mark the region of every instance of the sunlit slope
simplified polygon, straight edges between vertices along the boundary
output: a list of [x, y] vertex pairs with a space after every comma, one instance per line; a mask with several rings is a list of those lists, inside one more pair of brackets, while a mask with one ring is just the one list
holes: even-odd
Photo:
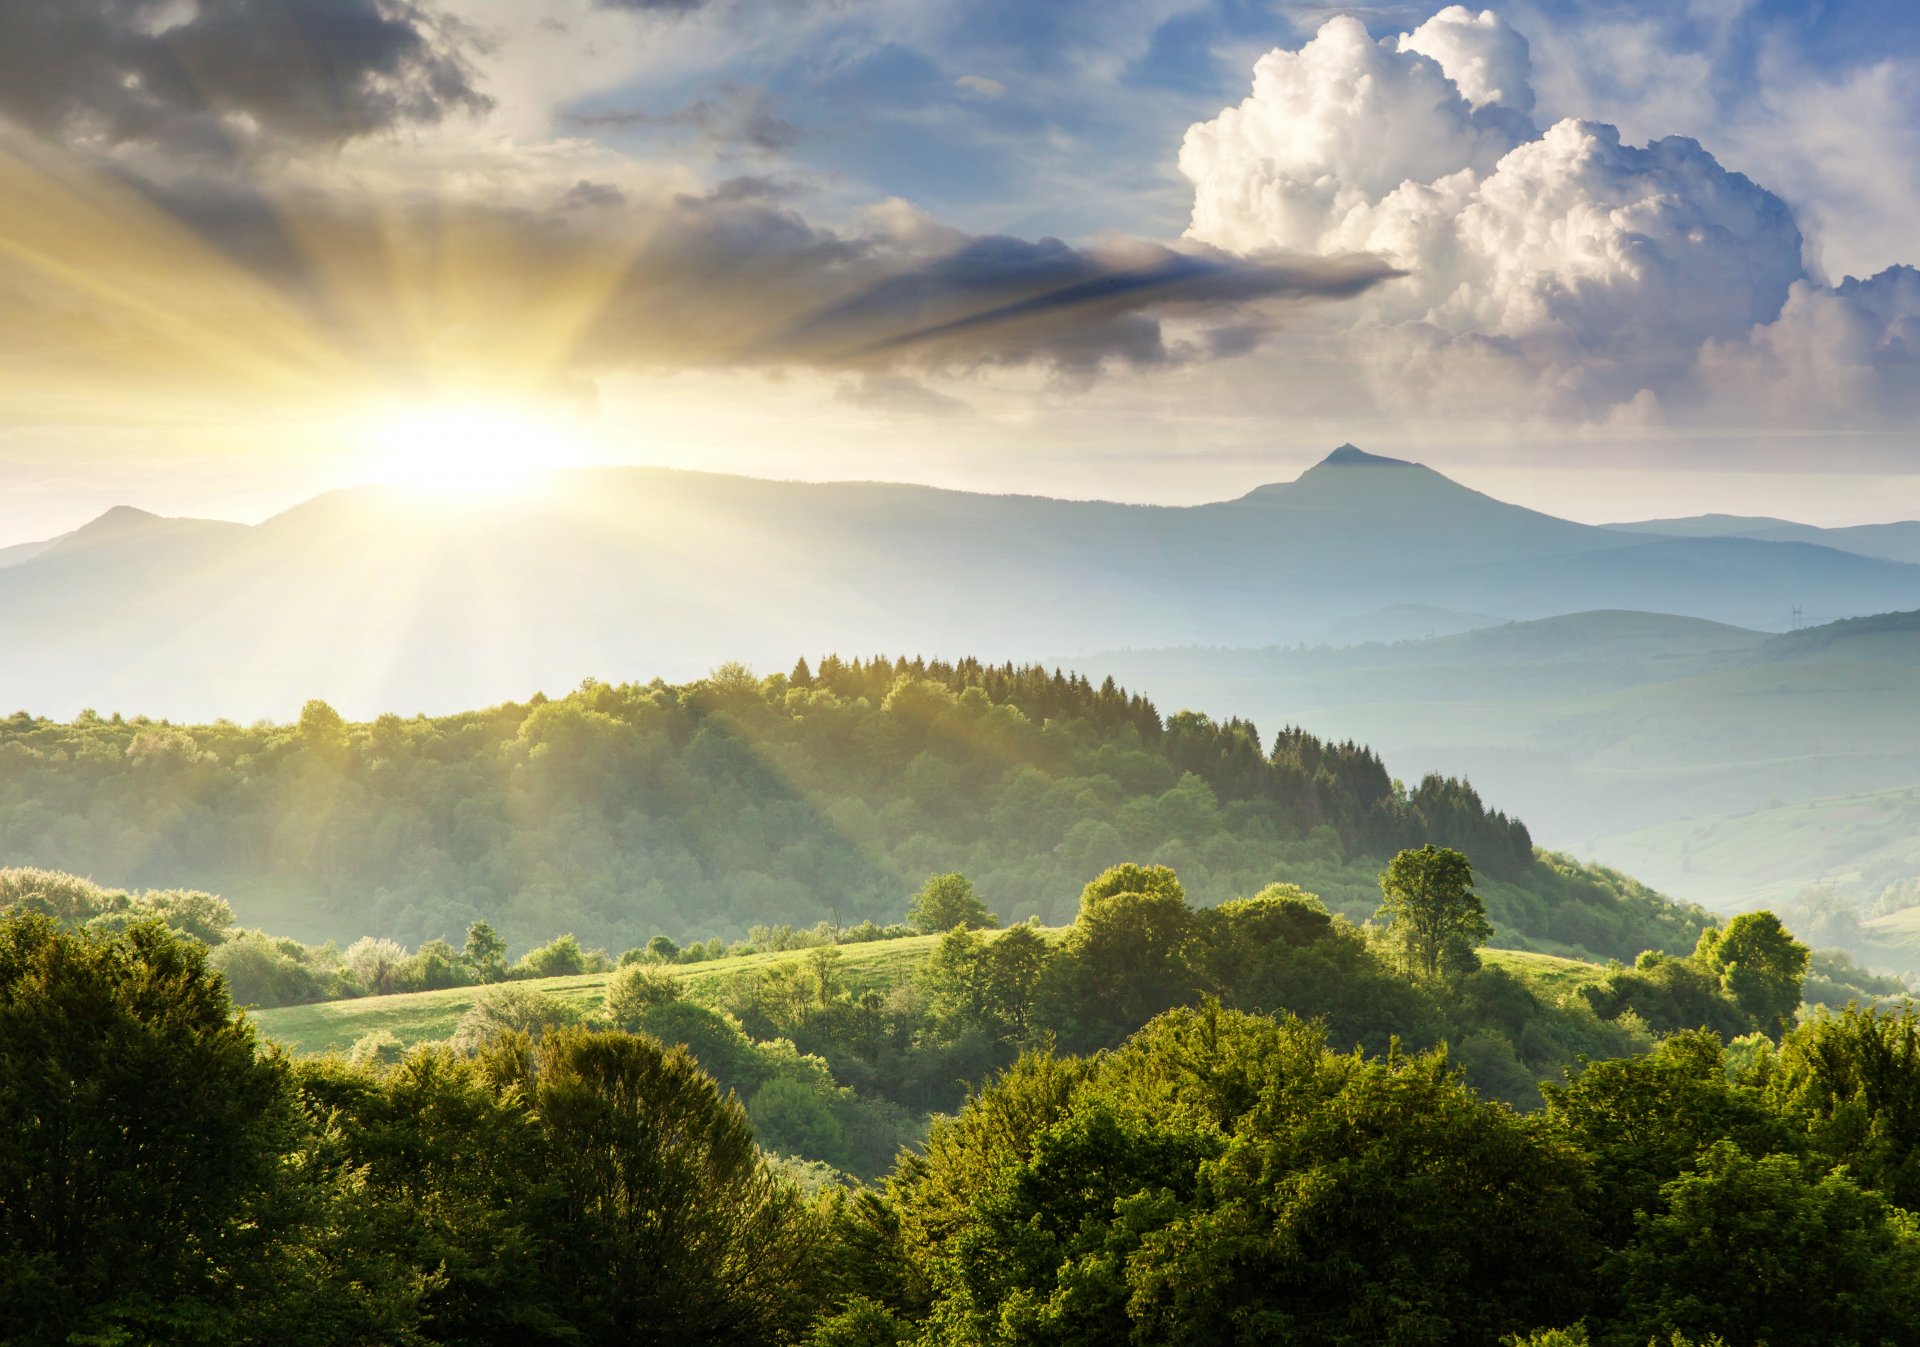
[[[1103, 649], [1288, 644], [1398, 609], [1513, 620], [1601, 607], [1658, 610], [1755, 626], [1783, 622], [1793, 603], [1824, 615], [1920, 606], [1920, 568], [1800, 543], [1653, 537], [1585, 526], [1497, 501], [1418, 465], [1342, 450], [1294, 482], [1261, 488], [1240, 499], [1184, 509], [991, 495], [872, 483], [792, 483], [643, 468], [572, 470], [506, 499], [439, 499], [384, 487], [331, 493], [251, 528], [116, 513], [0, 571], [0, 705], [66, 716], [84, 707], [180, 718], [290, 716], [307, 697], [325, 697], [351, 713], [451, 709], [569, 688], [585, 677], [692, 677], [728, 658], [782, 668], [804, 649], [893, 649], [1017, 660]], [[76, 538], [109, 534], [113, 545], [75, 549]]]
[[[474, 986], [267, 1009], [252, 1012], [265, 1035], [297, 1052], [313, 1053], [346, 1048], [366, 1033], [386, 1030], [408, 1044], [449, 1036], [481, 990]], [[911, 979], [936, 944], [938, 936], [915, 936], [836, 947], [835, 976], [856, 995], [871, 988], [887, 992]], [[805, 959], [810, 951], [800, 950], [738, 956], [702, 963], [664, 966], [683, 986], [683, 995], [704, 1002], [716, 1002], [729, 982], [752, 977], [771, 966]], [[589, 1013], [601, 1006], [608, 973], [527, 980], [519, 983]]]
[[[362, 1035], [387, 1031], [407, 1045], [448, 1037], [481, 989], [466, 987], [253, 1011], [253, 1017], [265, 1036], [299, 1054], [349, 1049]], [[837, 947], [836, 976], [857, 993], [871, 988], [886, 992], [910, 982], [937, 943], [938, 936], [920, 936]], [[1490, 949], [1482, 952], [1483, 962], [1522, 977], [1548, 1002], [1556, 1002], [1585, 983], [1605, 977], [1605, 966], [1538, 953]], [[682, 985], [685, 997], [707, 1004], [721, 1005], [729, 982], [753, 977], [771, 966], [805, 960], [809, 950], [739, 956], [700, 964], [666, 966]], [[587, 1014], [597, 1010], [603, 1001], [607, 973], [530, 980], [515, 984], [552, 996]]]

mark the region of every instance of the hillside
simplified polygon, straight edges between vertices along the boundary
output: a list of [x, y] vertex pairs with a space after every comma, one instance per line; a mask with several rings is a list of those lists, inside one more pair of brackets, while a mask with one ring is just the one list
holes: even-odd
[[20, 716], [0, 722], [0, 851], [14, 863], [83, 871], [110, 885], [201, 888], [225, 894], [242, 923], [309, 939], [454, 936], [482, 917], [521, 947], [572, 929], [584, 942], [624, 950], [662, 931], [678, 940], [740, 935], [753, 923], [895, 921], [928, 873], [963, 870], [1004, 917], [1065, 921], [1087, 876], [1124, 860], [1156, 860], [1179, 869], [1197, 903], [1213, 904], [1287, 877], [1358, 919], [1378, 904], [1377, 871], [1396, 850], [1433, 840], [1472, 858], [1505, 943], [1606, 957], [1690, 947], [1703, 919], [1621, 876], [1536, 856], [1524, 824], [1486, 806], [1470, 787], [1436, 775], [1405, 788], [1365, 749], [1287, 729], [1268, 738], [1246, 721], [1160, 713], [1138, 694], [1039, 668], [831, 658], [763, 679], [732, 665], [695, 684], [587, 685], [571, 695], [445, 717], [352, 724], [317, 702], [292, 726], [178, 725], [93, 718], [65, 724]]
[[512, 500], [453, 505], [376, 487], [330, 493], [252, 527], [163, 519], [122, 508], [0, 569], [0, 704], [66, 719], [85, 707], [178, 719], [289, 717], [314, 696], [361, 717], [393, 709], [443, 712], [573, 687], [586, 677], [694, 677], [726, 659], [782, 668], [808, 648], [968, 651], [995, 662], [1122, 647], [1257, 646], [1352, 634], [1412, 634], [1600, 608], [1656, 610], [1751, 627], [1784, 624], [1792, 607], [1840, 616], [1920, 606], [1920, 567], [1800, 542], [1664, 537], [1579, 525], [1493, 499], [1418, 464], [1370, 455], [1345, 446], [1292, 482], [1263, 486], [1235, 500], [1178, 508], [979, 494], [882, 483], [798, 483], [642, 468], [569, 470]]
[[1605, 527], [1632, 533], [1686, 537], [1740, 537], [1766, 541], [1786, 541], [1811, 543], [1880, 559], [1920, 564], [1920, 520], [1837, 527], [1818, 527], [1770, 517], [1710, 515], [1615, 524]]
[[[299, 1054], [345, 1052], [367, 1035], [391, 1033], [404, 1048], [449, 1037], [484, 989], [467, 986], [254, 1010], [251, 1015], [265, 1036]], [[912, 983], [942, 937], [912, 936], [840, 947], [836, 973], [856, 995], [870, 989], [886, 994]], [[808, 952], [797, 950], [740, 956], [710, 963], [668, 966], [666, 970], [682, 988], [682, 995], [703, 1004], [724, 1006], [727, 992], [769, 971], [804, 968]], [[1551, 1004], [1605, 978], [1604, 965], [1532, 952], [1492, 949], [1481, 952], [1484, 966], [1506, 970]], [[560, 1002], [587, 1016], [600, 1007], [611, 974], [603, 972], [527, 980], [517, 985]], [[1056, 927], [1043, 933], [1056, 942], [1064, 932]]]
[[[1666, 614], [1597, 612], [1497, 627], [1439, 639], [1343, 649], [1113, 651], [1087, 661], [1163, 698], [1209, 710], [1230, 706], [1264, 720], [1283, 714], [1321, 734], [1369, 742], [1394, 773], [1410, 778], [1435, 767], [1467, 777], [1487, 796], [1521, 807], [1540, 841], [1620, 866], [1688, 899], [1733, 909], [1761, 896], [1746, 868], [1760, 863], [1710, 841], [1708, 833], [1723, 817], [1907, 787], [1920, 778], [1920, 625], [1912, 613], [1880, 614], [1776, 636]], [[1871, 866], [1881, 846], [1868, 829], [1851, 840], [1838, 834], [1768, 870], [1763, 895], [1776, 900], [1796, 883]], [[1675, 864], [1690, 839], [1691, 869]], [[1777, 854], [1768, 844], [1751, 855]]]

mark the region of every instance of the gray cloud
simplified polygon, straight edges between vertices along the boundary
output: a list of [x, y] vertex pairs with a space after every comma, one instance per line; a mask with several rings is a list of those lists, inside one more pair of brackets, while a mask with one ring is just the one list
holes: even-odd
[[668, 112], [652, 112], [641, 109], [621, 109], [569, 114], [564, 120], [573, 127], [589, 131], [684, 130], [695, 132], [702, 144], [723, 154], [739, 150], [768, 155], [784, 153], [803, 142], [807, 136], [805, 129], [775, 114], [763, 96], [747, 90], [729, 88], [716, 95]]
[[[1211, 250], [1179, 251], [1137, 240], [1086, 250], [1050, 238], [1033, 241], [996, 236], [971, 239], [952, 251], [881, 279], [851, 298], [825, 308], [771, 338], [768, 348], [830, 352], [847, 363], [906, 361], [1011, 363], [1035, 361], [1082, 375], [1111, 360], [1134, 365], [1165, 364], [1200, 354], [1169, 345], [1160, 316], [1183, 311], [1208, 321], [1265, 301], [1351, 297], [1402, 274], [1377, 259], [1362, 256], [1278, 261], [1241, 260]], [[1225, 345], [1248, 350], [1244, 323]]]
[[0, 8], [0, 115], [45, 133], [115, 142], [157, 142], [173, 148], [220, 145], [240, 134], [234, 116], [265, 135], [298, 142], [336, 142], [405, 124], [434, 123], [450, 113], [482, 110], [490, 103], [476, 87], [456, 30], [427, 7], [405, 0], [200, 0], [187, 18], [165, 0], [7, 0]]
[[[1082, 248], [1058, 240], [964, 235], [896, 205], [879, 209], [860, 228], [823, 228], [783, 201], [781, 184], [752, 178], [726, 180], [707, 194], [648, 194], [591, 180], [555, 187], [545, 205], [515, 207], [482, 201], [368, 202], [316, 188], [269, 197], [217, 177], [145, 188], [152, 203], [273, 288], [351, 358], [406, 382], [428, 357], [454, 359], [448, 340], [460, 342], [475, 369], [517, 358], [527, 331], [554, 332], [561, 347], [542, 351], [550, 381], [632, 369], [802, 368], [874, 376], [1025, 366], [1083, 385], [1110, 368], [1170, 365], [1246, 350], [1296, 302], [1358, 295], [1398, 274], [1376, 258], [1238, 259], [1198, 246], [1182, 250], [1128, 239]], [[464, 264], [455, 283], [412, 294], [394, 292], [394, 256], [408, 257], [407, 274], [437, 278]], [[283, 222], [299, 220], [297, 245]]]

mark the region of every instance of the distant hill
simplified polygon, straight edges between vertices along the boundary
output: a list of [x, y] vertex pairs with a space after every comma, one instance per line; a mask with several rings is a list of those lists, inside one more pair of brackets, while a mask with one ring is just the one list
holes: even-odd
[[803, 649], [971, 650], [996, 660], [1176, 646], [1250, 647], [1373, 640], [1593, 609], [1640, 609], [1748, 626], [1783, 625], [1791, 609], [1852, 615], [1920, 606], [1920, 568], [1805, 543], [1643, 536], [1561, 520], [1472, 491], [1425, 467], [1344, 447], [1290, 483], [1261, 487], [1236, 500], [1183, 508], [987, 495], [881, 483], [793, 483], [643, 468], [575, 470], [509, 501], [456, 506], [376, 487], [331, 493], [250, 528], [117, 510], [0, 571], [0, 706], [66, 717], [85, 707], [188, 719], [290, 717], [307, 697], [322, 696], [353, 715], [452, 709], [570, 688], [587, 676], [694, 678], [727, 658], [782, 669]]
[[1800, 813], [1768, 823], [1771, 810], [1799, 811], [1835, 797], [1904, 790], [1920, 781], [1920, 612], [1881, 614], [1775, 636], [1695, 619], [1647, 613], [1595, 612], [1496, 627], [1448, 638], [1342, 650], [1299, 649], [1114, 651], [1084, 661], [1166, 701], [1206, 709], [1232, 706], [1268, 725], [1283, 720], [1374, 745], [1392, 771], [1410, 779], [1433, 769], [1468, 777], [1489, 800], [1524, 813], [1540, 840], [1621, 867], [1686, 898], [1723, 908], [1752, 906], [1824, 879], [1868, 891], [1920, 873], [1920, 852], [1885, 833], [1877, 813], [1820, 808], [1819, 842], [1777, 849], [1714, 842], [1731, 834], [1727, 816], [1750, 814], [1755, 837], [1807, 839]]
[[0, 855], [11, 864], [81, 871], [108, 885], [219, 891], [243, 924], [309, 939], [456, 936], [482, 916], [521, 948], [569, 930], [586, 943], [627, 949], [662, 931], [678, 940], [744, 936], [755, 924], [895, 922], [929, 873], [963, 870], [1004, 917], [1071, 921], [1086, 879], [1127, 859], [1173, 865], [1196, 902], [1211, 904], [1288, 879], [1359, 920], [1378, 907], [1380, 869], [1398, 849], [1433, 842], [1466, 852], [1504, 944], [1628, 960], [1645, 948], [1690, 949], [1704, 918], [1627, 879], [1536, 854], [1525, 825], [1484, 805], [1469, 787], [1437, 777], [1400, 787], [1367, 749], [1295, 733], [1264, 737], [1246, 721], [1171, 714], [1114, 685], [1032, 667], [830, 658], [757, 680], [735, 664], [691, 685], [587, 685], [567, 696], [437, 717], [347, 723], [323, 704], [307, 707], [296, 726], [0, 719]]
[[1835, 548], [1864, 556], [1907, 563], [1920, 563], [1920, 520], [1826, 528], [1775, 518], [1710, 514], [1699, 516], [1615, 524], [1604, 526], [1622, 532], [1688, 537], [1739, 537], [1757, 540], [1803, 542]]

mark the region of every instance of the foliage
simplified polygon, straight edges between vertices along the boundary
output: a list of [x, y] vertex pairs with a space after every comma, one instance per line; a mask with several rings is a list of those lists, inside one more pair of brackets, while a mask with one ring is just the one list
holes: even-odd
[[[1705, 919], [1598, 871], [1534, 854], [1524, 826], [1486, 807], [1465, 783], [1434, 777], [1403, 791], [1371, 752], [1288, 728], [1266, 740], [1247, 722], [1160, 712], [1115, 685], [1033, 667], [826, 657], [799, 683], [741, 673], [676, 686], [587, 683], [566, 697], [443, 716], [351, 723], [309, 707], [300, 725], [162, 725], [89, 716], [68, 724], [20, 715], [0, 721], [0, 853], [23, 863], [88, 869], [122, 884], [213, 887], [238, 902], [249, 926], [318, 922], [344, 943], [370, 930], [407, 943], [458, 936], [479, 919], [520, 951], [569, 928], [586, 944], [629, 949], [662, 932], [681, 945], [782, 922], [880, 928], [898, 919], [925, 875], [961, 869], [1004, 910], [1065, 923], [1084, 877], [1135, 855], [1176, 865], [1198, 906], [1255, 891], [1283, 873], [1357, 920], [1372, 909], [1372, 874], [1398, 849], [1433, 841], [1471, 856], [1502, 939], [1629, 958], [1641, 949], [1690, 942]], [[478, 981], [495, 980], [505, 951], [462, 950]]]
[[1379, 914], [1390, 922], [1389, 932], [1410, 967], [1425, 978], [1469, 972], [1478, 966], [1475, 950], [1493, 936], [1483, 902], [1473, 890], [1473, 870], [1468, 858], [1455, 850], [1428, 845], [1418, 850], [1404, 850], [1395, 856], [1379, 879], [1383, 898]]
[[285, 1063], [257, 1052], [251, 1027], [233, 1016], [222, 980], [207, 967], [204, 947], [175, 939], [159, 921], [138, 922], [112, 934], [64, 932], [50, 917], [34, 913], [0, 921], [0, 1273], [0, 1340], [22, 1344], [178, 1338], [231, 1332], [245, 1310], [240, 1289], [261, 1272], [263, 1253], [244, 1229], [267, 1206], [293, 1122], [284, 1095]]
[[993, 928], [999, 921], [978, 896], [972, 884], [962, 873], [932, 874], [910, 901], [908, 909], [908, 925], [923, 933], [936, 934], [957, 928]]
[[1755, 1027], [1776, 1036], [1789, 1027], [1802, 998], [1802, 986], [1810, 950], [1792, 937], [1776, 915], [1765, 910], [1737, 915], [1722, 928], [1703, 929], [1693, 958], [1706, 972], [1717, 977], [1724, 992], [1746, 1013]]
[[467, 1052], [478, 1051], [502, 1036], [525, 1036], [537, 1038], [549, 1031], [578, 1024], [583, 1017], [570, 1005], [533, 989], [508, 984], [486, 987], [461, 1017], [449, 1042], [456, 1050]]
[[679, 982], [663, 970], [646, 964], [634, 963], [621, 966], [609, 977], [604, 997], [604, 1010], [607, 1021], [615, 1027], [630, 1030], [638, 1028], [648, 1013], [658, 1007], [678, 999], [680, 992]]
[[[258, 1045], [200, 944], [151, 919], [111, 931], [16, 911], [0, 923], [0, 1333], [7, 1342], [389, 1344], [718, 1342], [846, 1347], [1106, 1343], [1638, 1347], [1651, 1341], [1740, 1347], [1903, 1343], [1919, 1315], [1920, 1009], [1820, 1010], [1773, 1042], [1688, 1029], [1640, 1051], [1590, 1052], [1631, 1038], [1574, 995], [1555, 1005], [1510, 955], [1442, 983], [1401, 974], [1356, 927], [1303, 891], [1280, 887], [1210, 910], [1189, 908], [1171, 870], [1136, 865], [1103, 872], [1059, 946], [1031, 927], [944, 934], [912, 981], [861, 986], [837, 946], [813, 946], [761, 964], [738, 985], [698, 965], [629, 964], [618, 972], [624, 1030], [588, 1030], [571, 1007], [517, 981], [480, 987], [454, 1048], [369, 1033], [350, 1052], [292, 1062]], [[1342, 1051], [1376, 998], [1398, 987], [1400, 1021], [1460, 1044], [1465, 1074], [1446, 1048]], [[1587, 1052], [1532, 1115], [1488, 1097], [1487, 1079]], [[958, 1067], [988, 1078], [926, 1131], [882, 1088], [923, 1091]], [[1176, 984], [1188, 1001], [1124, 1032], [1097, 1006], [1059, 999], [1073, 982], [1142, 1007]], [[805, 1039], [766, 1037], [687, 994], [696, 971], [765, 1033], [787, 1024]], [[1046, 1045], [1093, 1029], [1120, 1034], [1087, 1057]], [[1273, 1003], [1327, 995], [1322, 1025]]]

